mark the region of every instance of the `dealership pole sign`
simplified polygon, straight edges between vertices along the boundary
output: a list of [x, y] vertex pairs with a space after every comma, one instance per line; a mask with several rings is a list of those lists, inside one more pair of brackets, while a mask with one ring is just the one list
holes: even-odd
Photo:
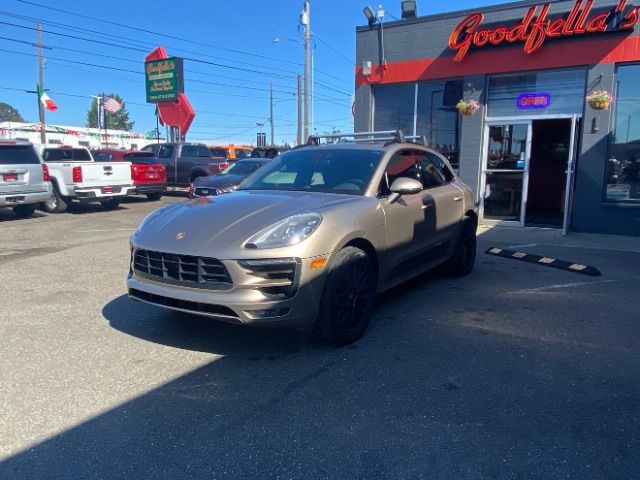
[[506, 43], [524, 42], [524, 51], [529, 55], [541, 48], [547, 38], [557, 38], [596, 33], [633, 30], [639, 19], [640, 6], [627, 6], [628, 0], [620, 0], [618, 5], [608, 10], [592, 12], [594, 0], [576, 0], [570, 12], [565, 16], [554, 18], [547, 18], [552, 2], [530, 7], [522, 20], [511, 26], [498, 25], [492, 28], [483, 28], [484, 14], [478, 12], [470, 15], [460, 22], [449, 37], [449, 47], [456, 52], [454, 60], [459, 62], [466, 56], [471, 47], [480, 48], [488, 44], [497, 46]]
[[180, 94], [184, 92], [183, 63], [182, 58], [176, 57], [169, 58], [145, 62], [145, 72], [146, 98], [148, 103], [164, 102], [177, 100]]

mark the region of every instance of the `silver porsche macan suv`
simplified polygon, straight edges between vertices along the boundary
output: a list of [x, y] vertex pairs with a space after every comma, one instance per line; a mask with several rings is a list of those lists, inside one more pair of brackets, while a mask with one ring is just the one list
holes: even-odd
[[336, 343], [350, 343], [362, 335], [372, 315], [376, 293], [384, 291], [444, 262], [454, 276], [469, 274], [475, 261], [477, 215], [472, 190], [460, 181], [447, 161], [437, 152], [403, 137], [400, 131], [351, 135], [355, 140], [320, 144], [320, 137], [311, 137], [307, 145], [284, 153], [246, 179], [234, 193], [168, 205], [146, 216], [132, 237], [130, 270], [127, 280], [128, 294], [134, 300], [239, 324], [276, 325], [307, 329], [316, 328], [323, 338]]

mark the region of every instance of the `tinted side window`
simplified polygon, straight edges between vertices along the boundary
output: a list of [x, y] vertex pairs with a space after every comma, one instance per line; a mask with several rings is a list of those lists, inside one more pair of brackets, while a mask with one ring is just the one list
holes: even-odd
[[90, 161], [91, 157], [88, 151], [84, 149], [68, 149], [45, 149], [43, 155], [45, 162], [62, 161], [62, 162], [77, 161]]
[[181, 157], [209, 157], [211, 156], [210, 152], [208, 148], [202, 145], [182, 145]]
[[440, 186], [450, 182], [453, 180], [453, 175], [442, 159], [436, 155], [428, 152], [418, 152], [420, 159], [420, 175], [424, 188], [430, 188]]
[[168, 145], [164, 145], [159, 149], [158, 156], [160, 158], [171, 158], [173, 151], [174, 146]]
[[420, 180], [420, 165], [419, 163], [420, 157], [411, 150], [401, 150], [392, 156], [383, 176], [379, 190], [380, 194], [387, 195], [390, 193], [390, 186], [396, 178], [405, 177]]
[[28, 145], [22, 146], [0, 146], [0, 165], [19, 164], [37, 164], [41, 161], [32, 146]]

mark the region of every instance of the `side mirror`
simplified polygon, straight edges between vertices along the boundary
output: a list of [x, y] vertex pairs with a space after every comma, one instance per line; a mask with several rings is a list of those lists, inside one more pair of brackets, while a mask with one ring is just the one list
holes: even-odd
[[409, 178], [405, 177], [400, 177], [395, 179], [390, 187], [391, 194], [389, 197], [388, 202], [391, 203], [395, 202], [401, 196], [406, 195], [410, 195], [420, 193], [423, 189], [422, 183], [416, 179]]

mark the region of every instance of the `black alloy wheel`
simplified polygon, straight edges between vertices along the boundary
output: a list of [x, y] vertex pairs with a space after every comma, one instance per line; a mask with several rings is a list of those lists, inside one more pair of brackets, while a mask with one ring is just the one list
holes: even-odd
[[475, 219], [465, 216], [462, 222], [456, 246], [453, 254], [447, 264], [448, 268], [452, 275], [461, 277], [469, 274], [472, 270], [475, 262], [477, 245], [476, 230], [477, 225]]
[[322, 298], [317, 326], [323, 338], [328, 341], [340, 344], [350, 344], [362, 336], [372, 316], [375, 300], [376, 285], [375, 274], [371, 261], [365, 252], [355, 247], [346, 247], [338, 253], [331, 265], [326, 281]]

